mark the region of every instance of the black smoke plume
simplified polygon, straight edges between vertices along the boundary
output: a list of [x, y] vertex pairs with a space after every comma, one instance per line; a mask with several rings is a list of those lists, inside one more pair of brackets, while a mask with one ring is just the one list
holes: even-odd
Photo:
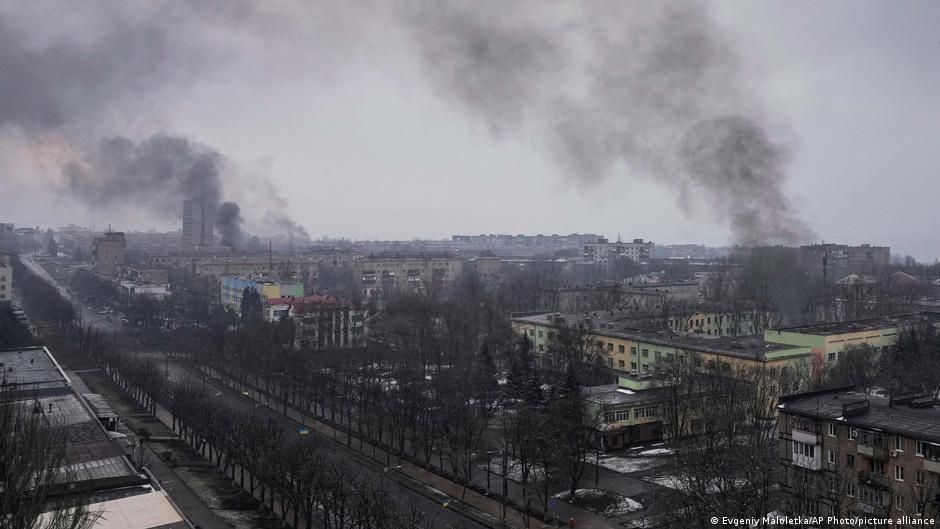
[[431, 81], [443, 95], [482, 120], [496, 133], [534, 130], [543, 135], [550, 153], [573, 180], [585, 185], [597, 183], [616, 171], [650, 177], [673, 189], [686, 205], [700, 198], [729, 223], [736, 242], [747, 244], [796, 243], [813, 239], [812, 231], [796, 215], [784, 193], [788, 147], [778, 138], [772, 137], [749, 90], [734, 46], [711, 19], [704, 3], [671, 1], [645, 2], [596, 1], [587, 3], [501, 2], [485, 0], [473, 3], [427, 2], [410, 4], [405, 16]]
[[[67, 142], [71, 154], [61, 166], [60, 192], [93, 208], [122, 207], [139, 208], [166, 220], [179, 221], [183, 200], [200, 197], [206, 201], [206, 211], [217, 211], [219, 234], [235, 248], [246, 238], [241, 228], [240, 208], [233, 202], [227, 203], [224, 213], [216, 208], [226, 199], [224, 169], [233, 163], [208, 146], [180, 136], [158, 133], [139, 141], [119, 135], [97, 141], [86, 136], [123, 105], [144, 106], [149, 95], [188, 79], [211, 63], [206, 48], [180, 36], [174, 13], [163, 16], [132, 16], [117, 5], [107, 16], [79, 36], [55, 33], [41, 37], [14, 28], [22, 23], [9, 11], [0, 8], [0, 127], [16, 126], [41, 145], [50, 136]], [[197, 9], [183, 13], [208, 20], [217, 15]], [[279, 213], [292, 231], [306, 233], [293, 220]]]
[[219, 204], [224, 194], [219, 169], [222, 159], [218, 153], [205, 145], [178, 136], [156, 135], [138, 143], [124, 137], [116, 137], [103, 140], [95, 151], [82, 160], [69, 163], [63, 169], [66, 191], [72, 196], [94, 207], [102, 207], [128, 205], [144, 208], [155, 214], [179, 211], [183, 200], [202, 196], [210, 206]]
[[215, 226], [221, 237], [221, 241], [222, 245], [237, 249], [242, 247], [245, 240], [245, 235], [242, 230], [242, 226], [243, 220], [240, 215], [240, 208], [237, 203], [231, 202], [223, 202], [217, 210], [215, 220]]

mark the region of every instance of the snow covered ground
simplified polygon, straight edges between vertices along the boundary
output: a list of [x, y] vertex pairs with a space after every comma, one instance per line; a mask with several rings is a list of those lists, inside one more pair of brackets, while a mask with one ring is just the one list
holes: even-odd
[[673, 450], [668, 448], [653, 448], [638, 452], [639, 455], [644, 456], [649, 456], [668, 455], [673, 453]]
[[569, 491], [556, 494], [554, 497], [585, 509], [593, 513], [606, 517], [611, 518], [634, 512], [643, 509], [643, 504], [631, 498], [622, 496], [614, 492], [592, 489], [577, 489], [572, 497]]
[[599, 460], [599, 465], [610, 470], [624, 474], [628, 474], [642, 471], [657, 467], [665, 463], [665, 460], [657, 458], [641, 457], [602, 456], [601, 456]]

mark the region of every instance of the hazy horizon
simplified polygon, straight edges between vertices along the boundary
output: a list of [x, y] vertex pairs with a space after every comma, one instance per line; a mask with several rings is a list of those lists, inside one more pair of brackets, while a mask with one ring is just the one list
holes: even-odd
[[[728, 246], [745, 237], [882, 245], [931, 263], [940, 256], [940, 239], [930, 218], [939, 192], [940, 105], [937, 99], [940, 4], [921, 2], [708, 4], [675, 33], [693, 28], [689, 43], [708, 42], [710, 52], [692, 66], [668, 63], [663, 74], [671, 91], [676, 67], [690, 84], [666, 100], [669, 111], [646, 110], [661, 96], [647, 93], [646, 77], [633, 78], [635, 63], [602, 56], [602, 50], [637, 49], [637, 61], [670, 50], [673, 40], [659, 36], [649, 52], [643, 39], [662, 26], [660, 9], [629, 3], [604, 20], [595, 13], [617, 5], [600, 2], [534, 13], [536, 4], [475, 4], [472, 9], [375, 3], [339, 7], [331, 4], [226, 2], [187, 8], [171, 4], [90, 2], [80, 5], [41, 1], [27, 4], [0, 1], [0, 64], [17, 78], [0, 89], [0, 220], [21, 226], [74, 224], [131, 231], [178, 230], [181, 203], [155, 180], [153, 190], [131, 185], [120, 194], [108, 195], [137, 165], [109, 162], [104, 140], [123, 137], [136, 157], [154, 134], [184, 138], [195, 156], [217, 153], [221, 199], [239, 202], [247, 233], [268, 233], [285, 223], [301, 224], [314, 240], [324, 236], [364, 240], [448, 239], [453, 234], [508, 233], [596, 233], [615, 238]], [[724, 115], [746, 116], [764, 130], [773, 149], [770, 187], [679, 177], [675, 158], [661, 152], [689, 122]], [[640, 29], [637, 42], [618, 42], [620, 26]], [[766, 214], [756, 235], [748, 233], [755, 214]], [[602, 44], [584, 42], [603, 33]], [[713, 21], [698, 25], [700, 13]]]

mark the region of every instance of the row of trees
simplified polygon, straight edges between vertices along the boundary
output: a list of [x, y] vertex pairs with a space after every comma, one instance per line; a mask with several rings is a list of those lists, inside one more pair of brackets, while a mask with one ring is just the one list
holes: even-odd
[[106, 370], [125, 391], [154, 413], [158, 404], [171, 412], [173, 430], [196, 451], [213, 463], [229, 478], [294, 527], [322, 527], [334, 529], [422, 529], [435, 527], [435, 517], [409, 503], [403, 504], [394, 498], [386, 481], [354, 465], [313, 437], [299, 436], [296, 432], [256, 414], [220, 405], [204, 387], [188, 379], [180, 381], [164, 379], [159, 366], [150, 359], [136, 360], [117, 354], [107, 354], [102, 360]]

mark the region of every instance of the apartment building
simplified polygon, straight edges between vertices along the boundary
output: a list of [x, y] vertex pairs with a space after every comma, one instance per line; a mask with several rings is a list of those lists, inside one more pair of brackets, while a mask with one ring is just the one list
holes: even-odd
[[454, 282], [463, 270], [464, 261], [446, 254], [431, 255], [420, 254], [416, 255], [398, 254], [374, 254], [352, 262], [353, 279], [358, 289], [365, 297], [382, 296], [395, 292], [408, 293], [425, 293], [447, 288]]
[[8, 263], [7, 256], [0, 255], [0, 304], [8, 304], [12, 301], [14, 294], [13, 271], [12, 267]]
[[120, 267], [125, 264], [126, 250], [126, 242], [124, 233], [120, 232], [106, 232], [100, 237], [96, 237], [93, 242], [92, 255], [94, 272], [99, 275], [110, 278], [115, 278], [118, 274]]
[[645, 241], [642, 239], [635, 239], [631, 242], [623, 242], [619, 241], [611, 243], [607, 238], [598, 238], [595, 242], [587, 243], [583, 245], [583, 257], [586, 259], [595, 263], [608, 263], [616, 259], [623, 258], [627, 258], [636, 262], [641, 262], [649, 260], [653, 255], [655, 244], [650, 241]]
[[783, 470], [781, 487], [787, 498], [790, 510], [801, 515], [833, 515], [844, 516], [862, 514], [884, 517], [937, 518], [940, 500], [940, 411], [934, 396], [898, 395], [891, 399], [857, 392], [850, 387], [827, 390], [782, 397], [778, 409], [778, 422], [780, 459]]
[[208, 199], [202, 196], [184, 200], [182, 204], [182, 243], [187, 246], [201, 248], [208, 248], [214, 245], [213, 229], [215, 212], [215, 205]]
[[287, 297], [267, 299], [264, 308], [264, 320], [274, 322], [288, 319], [294, 321], [295, 335], [294, 346], [301, 349], [314, 349], [362, 347], [365, 343], [367, 315], [366, 309], [357, 309], [347, 300], [331, 296], [313, 295], [304, 297]]

